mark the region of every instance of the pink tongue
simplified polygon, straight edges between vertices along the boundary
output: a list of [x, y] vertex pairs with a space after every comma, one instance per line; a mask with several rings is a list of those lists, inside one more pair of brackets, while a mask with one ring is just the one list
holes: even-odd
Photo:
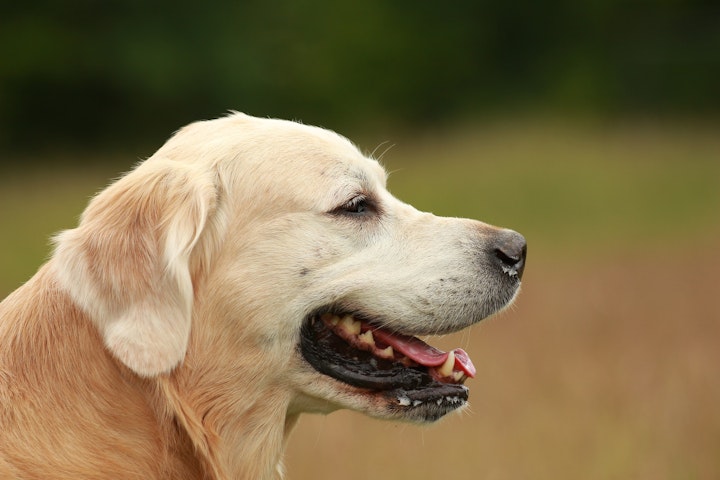
[[[443, 364], [446, 360], [449, 354], [427, 344], [421, 340], [415, 337], [392, 333], [382, 329], [373, 329], [373, 334], [374, 338], [388, 345], [393, 347], [393, 350], [398, 351], [419, 364], [428, 367], [437, 367]], [[458, 348], [453, 351], [455, 358], [454, 370], [461, 370], [471, 378], [475, 376], [476, 370], [467, 353], [462, 348]]]

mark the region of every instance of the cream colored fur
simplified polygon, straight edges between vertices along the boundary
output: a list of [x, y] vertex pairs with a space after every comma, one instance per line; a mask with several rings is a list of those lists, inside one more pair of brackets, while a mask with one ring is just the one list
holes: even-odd
[[[55, 253], [31, 280], [0, 303], [0, 478], [43, 479], [232, 479], [264, 479], [280, 477], [282, 448], [299, 414], [350, 408], [380, 417], [392, 418], [381, 398], [316, 373], [297, 351], [300, 325], [314, 309], [333, 303], [355, 306], [393, 321], [393, 329], [438, 334], [458, 330], [508, 303], [494, 300], [493, 279], [474, 263], [478, 251], [499, 230], [476, 221], [440, 218], [420, 212], [392, 197], [385, 188], [385, 174], [376, 161], [363, 157], [349, 141], [331, 132], [290, 122], [234, 114], [221, 119], [193, 124], [182, 129], [150, 158], [93, 198], [76, 228], [57, 234]], [[372, 196], [382, 209], [373, 219], [359, 221], [330, 213], [358, 195]], [[440, 286], [439, 277], [454, 278], [454, 285]]]

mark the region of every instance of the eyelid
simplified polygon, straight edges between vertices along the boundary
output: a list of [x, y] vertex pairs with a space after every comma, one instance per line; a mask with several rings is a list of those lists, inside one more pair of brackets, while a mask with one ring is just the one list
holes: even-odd
[[367, 197], [363, 194], [359, 194], [354, 197], [347, 202], [343, 205], [343, 208], [346, 208], [350, 207], [351, 208], [357, 206], [360, 202], [369, 203]]

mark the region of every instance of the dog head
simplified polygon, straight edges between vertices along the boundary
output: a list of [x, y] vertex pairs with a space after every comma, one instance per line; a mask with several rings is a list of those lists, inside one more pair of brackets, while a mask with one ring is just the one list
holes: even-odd
[[125, 365], [141, 376], [154, 376], [185, 368], [222, 377], [227, 395], [243, 390], [283, 392], [288, 413], [349, 408], [379, 417], [430, 422], [465, 404], [467, 397], [465, 378], [474, 374], [473, 364], [461, 348], [447, 353], [427, 345], [416, 336], [451, 333], [467, 327], [509, 305], [518, 292], [525, 261], [525, 242], [520, 234], [472, 220], [440, 217], [419, 211], [393, 197], [386, 188], [386, 174], [377, 161], [364, 157], [350, 141], [330, 131], [291, 122], [234, 114], [225, 118], [192, 124], [182, 129], [150, 158], [101, 193], [88, 206], [78, 228], [60, 233], [55, 254], [60, 281], [97, 326], [108, 350]]

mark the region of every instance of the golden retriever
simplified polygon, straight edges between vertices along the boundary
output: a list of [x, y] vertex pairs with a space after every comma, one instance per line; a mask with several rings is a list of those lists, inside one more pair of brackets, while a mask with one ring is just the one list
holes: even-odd
[[520, 234], [472, 220], [436, 217], [401, 202], [386, 190], [386, 175], [377, 161], [363, 156], [351, 142], [333, 132], [288, 121], [255, 118], [237, 112], [223, 118], [191, 124], [179, 131], [150, 158], [97, 195], [83, 213], [78, 227], [56, 235], [54, 254], [37, 274], [0, 304], [0, 478], [43, 479], [261, 479], [282, 477], [282, 448], [300, 413], [352, 409], [375, 417], [429, 423], [466, 404], [469, 392], [462, 382], [476, 371], [463, 349], [443, 353], [415, 337], [458, 331], [509, 305], [518, 291], [525, 261], [526, 243]]

